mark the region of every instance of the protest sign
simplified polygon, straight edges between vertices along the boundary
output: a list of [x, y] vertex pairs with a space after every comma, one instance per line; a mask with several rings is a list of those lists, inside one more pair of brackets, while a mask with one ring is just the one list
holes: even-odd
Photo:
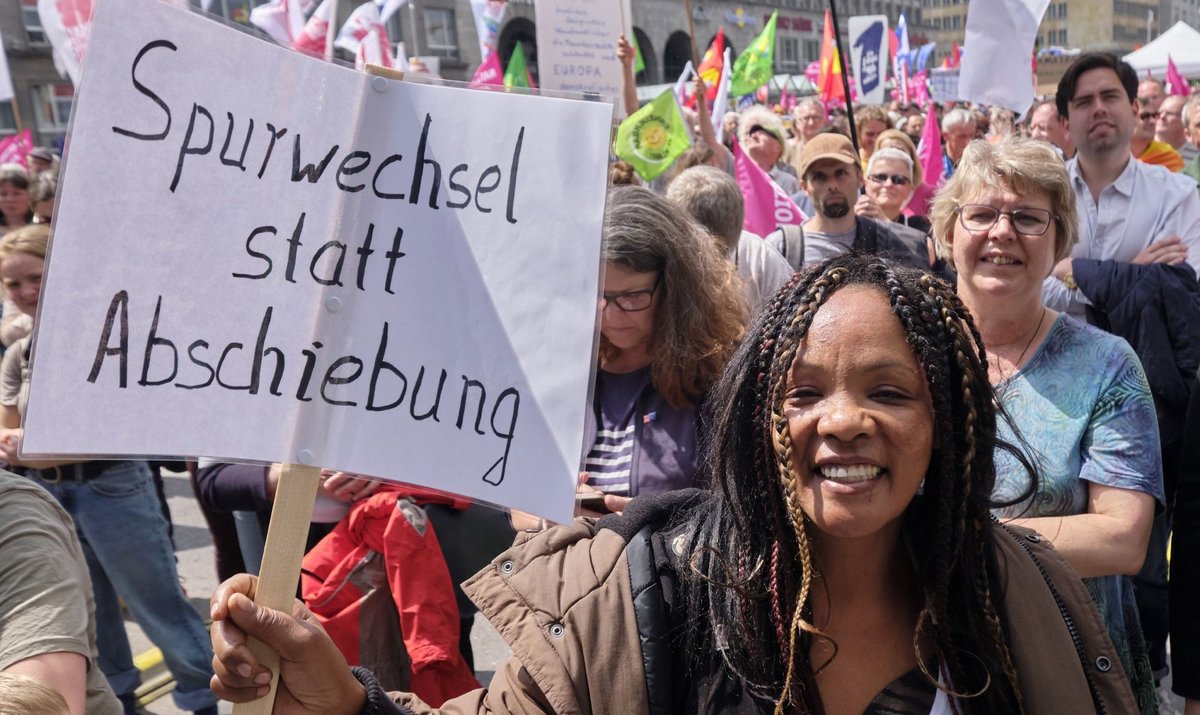
[[997, 0], [993, 2], [969, 4], [967, 12], [964, 46], [970, 51], [961, 59], [961, 76], [958, 91], [962, 99], [982, 104], [1001, 106], [1023, 116], [1033, 103], [1035, 79], [1032, 67], [1032, 59], [1038, 36], [1038, 28], [1051, 0]]
[[616, 54], [616, 40], [621, 33], [631, 37], [630, 21], [631, 13], [629, 0], [540, 0], [535, 5], [537, 33], [537, 62], [540, 85], [544, 89], [593, 93], [606, 97], [619, 97], [621, 93], [622, 69]]
[[158, 2], [107, 0], [99, 5], [59, 193], [55, 231], [38, 318], [23, 451], [43, 455], [192, 455], [316, 465], [425, 485], [561, 519], [571, 517], [594, 354], [600, 248], [611, 104], [388, 81], [309, 58]]
[[884, 103], [885, 89], [884, 84], [887, 68], [887, 37], [888, 33], [887, 16], [857, 16], [849, 18], [848, 22], [852, 64], [857, 84], [860, 101], [866, 104], [880, 104]]
[[959, 69], [932, 68], [929, 73], [928, 81], [930, 96], [933, 101], [940, 104], [960, 101], [959, 88]]

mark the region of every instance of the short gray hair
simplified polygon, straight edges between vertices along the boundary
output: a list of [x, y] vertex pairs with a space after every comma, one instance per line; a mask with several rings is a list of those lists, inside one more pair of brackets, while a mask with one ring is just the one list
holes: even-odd
[[702, 165], [688, 168], [673, 179], [667, 189], [667, 197], [677, 203], [701, 225], [718, 239], [728, 253], [736, 247], [742, 231], [744, 219], [744, 197], [736, 181], [725, 172], [715, 167]]
[[867, 173], [870, 174], [875, 164], [880, 160], [889, 160], [898, 161], [904, 164], [907, 168], [909, 172], [910, 178], [912, 178], [914, 169], [914, 163], [912, 157], [905, 151], [892, 147], [879, 149], [874, 152], [868, 161], [867, 168]]
[[941, 128], [942, 132], [946, 132], [955, 127], [969, 124], [977, 126], [977, 120], [972, 112], [964, 108], [956, 107], [945, 114], [941, 123]]
[[[1185, 129], [1192, 129], [1192, 124], [1189, 120], [1193, 111], [1200, 105], [1200, 95], [1192, 95], [1185, 104], [1182, 110], [1182, 119]], [[1200, 118], [1198, 118], [1196, 123], [1200, 125]]]

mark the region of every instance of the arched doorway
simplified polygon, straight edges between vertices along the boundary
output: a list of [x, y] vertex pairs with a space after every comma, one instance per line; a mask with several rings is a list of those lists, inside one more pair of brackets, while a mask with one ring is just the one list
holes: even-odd
[[497, 49], [500, 53], [501, 65], [506, 67], [518, 41], [522, 44], [529, 71], [536, 84], [540, 86], [537, 62], [536, 27], [534, 22], [527, 18], [515, 17], [505, 24], [499, 35], [497, 43]]
[[648, 36], [640, 28], [634, 27], [633, 32], [645, 65], [644, 69], [636, 74], [635, 79], [638, 84], [655, 84], [661, 81], [657, 71], [657, 58]]
[[691, 43], [687, 34], [681, 31], [675, 31], [668, 39], [663, 52], [663, 82], [673, 82], [679, 77], [688, 61], [691, 60]]
[[[730, 49], [731, 60], [736, 59], [738, 53], [737, 50], [730, 41], [728, 35], [726, 35], [724, 45], [725, 47]], [[703, 55], [712, 44], [716, 37], [714, 33], [703, 46], [698, 48], [702, 59]]]

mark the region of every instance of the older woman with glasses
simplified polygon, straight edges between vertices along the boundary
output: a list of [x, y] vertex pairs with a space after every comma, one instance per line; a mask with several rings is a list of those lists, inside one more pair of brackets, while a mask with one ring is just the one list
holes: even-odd
[[902, 212], [912, 198], [916, 185], [914, 181], [914, 162], [906, 152], [893, 148], [878, 148], [868, 161], [864, 185], [865, 191], [856, 204], [856, 214], [903, 224], [927, 234], [930, 227], [929, 221], [922, 216], [906, 216]]
[[[1129, 576], [1137, 572], [1144, 558], [1156, 504], [1163, 501], [1162, 469], [1155, 409], [1142, 365], [1126, 341], [1044, 306], [1041, 286], [1057, 261], [1068, 255], [1078, 235], [1075, 196], [1066, 171], [1049, 144], [1030, 139], [1007, 139], [997, 143], [973, 142], [966, 148], [957, 171], [936, 197], [931, 216], [937, 242], [958, 273], [958, 295], [973, 315], [986, 352], [988, 373], [1000, 403], [1020, 428], [1041, 474], [1038, 490], [1031, 499], [998, 511], [998, 517], [1039, 531], [1086, 581], [1129, 675], [1143, 712], [1154, 712], [1154, 688]], [[1026, 473], [1010, 454], [996, 452], [996, 498], [1019, 496], [1028, 484]], [[1002, 422], [1001, 437], [1014, 439]]]
[[591, 447], [585, 459], [580, 495], [592, 510], [620, 511], [629, 497], [693, 486], [700, 465], [698, 408], [735, 348], [747, 318], [738, 278], [715, 244], [678, 206], [646, 189], [619, 186], [611, 193], [605, 219], [605, 271], [602, 300], [600, 358], [596, 379], [593, 418], [589, 425]]

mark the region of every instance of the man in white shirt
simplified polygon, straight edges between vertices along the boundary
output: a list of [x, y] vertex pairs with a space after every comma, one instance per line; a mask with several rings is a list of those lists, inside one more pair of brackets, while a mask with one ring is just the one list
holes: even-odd
[[1128, 145], [1136, 122], [1137, 75], [1131, 67], [1110, 54], [1090, 53], [1081, 56], [1065, 73], [1058, 87], [1056, 102], [1060, 115], [1067, 118], [1069, 131], [1078, 153], [1067, 165], [1079, 204], [1080, 238], [1070, 256], [1059, 263], [1043, 286], [1047, 306], [1086, 320], [1087, 298], [1078, 290], [1073, 273], [1073, 258], [1086, 258], [1133, 263], [1186, 263], [1200, 274], [1200, 196], [1192, 179], [1133, 159]]

